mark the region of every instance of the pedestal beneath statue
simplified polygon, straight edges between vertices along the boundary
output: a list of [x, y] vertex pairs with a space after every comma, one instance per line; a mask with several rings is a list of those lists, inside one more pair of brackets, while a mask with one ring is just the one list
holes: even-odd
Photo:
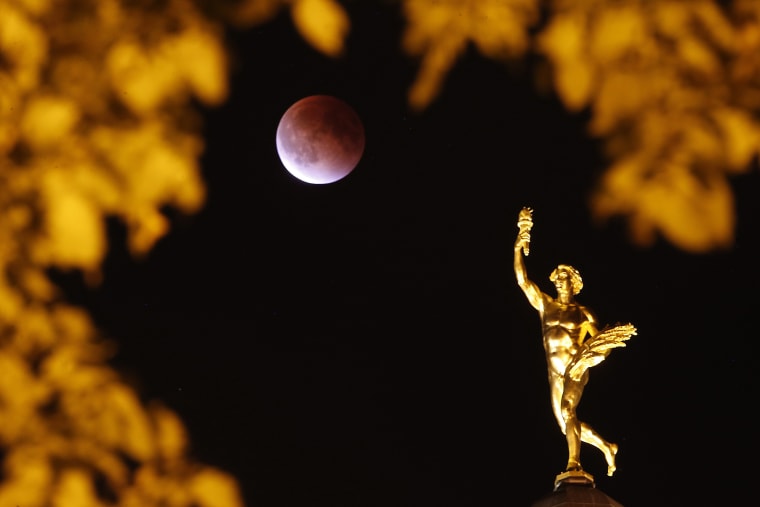
[[555, 479], [554, 491], [533, 504], [531, 507], [624, 507], [620, 503], [610, 498], [596, 487], [592, 476], [584, 472], [566, 472], [558, 475]]

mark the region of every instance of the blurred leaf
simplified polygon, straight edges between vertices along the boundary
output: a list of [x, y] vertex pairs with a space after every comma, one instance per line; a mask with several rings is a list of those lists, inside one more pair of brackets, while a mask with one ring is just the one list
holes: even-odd
[[60, 97], [48, 96], [35, 96], [29, 100], [21, 122], [21, 135], [31, 148], [41, 150], [62, 142], [69, 135], [79, 119], [79, 111], [74, 102]]
[[426, 108], [439, 93], [444, 79], [458, 58], [471, 42], [485, 56], [502, 60], [522, 56], [529, 46], [528, 29], [537, 21], [538, 11], [536, 0], [453, 0], [446, 2], [434, 0], [404, 0], [402, 5], [407, 24], [403, 37], [403, 48], [409, 55], [421, 57], [421, 68], [408, 93], [410, 107], [419, 110]]
[[594, 77], [593, 66], [588, 63], [584, 47], [585, 33], [583, 25], [583, 19], [578, 15], [560, 14], [553, 18], [543, 32], [538, 40], [539, 47], [548, 55], [554, 65], [554, 73], [555, 85], [560, 96], [565, 104], [570, 110], [577, 111], [586, 106], [591, 96]]
[[45, 202], [45, 239], [37, 243], [34, 256], [42, 262], [67, 268], [86, 268], [99, 265], [106, 251], [104, 225], [100, 215], [100, 211], [92, 202], [82, 195], [64, 179], [52, 174], [43, 183]]
[[54, 479], [54, 472], [49, 461], [42, 450], [38, 447], [33, 445], [19, 445], [8, 453], [3, 463], [4, 480], [0, 485], [0, 505], [35, 507], [45, 507], [48, 503], [48, 499]]
[[169, 460], [173, 460], [180, 459], [187, 449], [187, 434], [183, 424], [177, 415], [164, 407], [160, 406], [154, 406], [151, 411], [156, 430], [156, 443], [158, 451], [163, 458]]
[[64, 471], [61, 475], [52, 494], [52, 507], [68, 507], [72, 506], [83, 507], [105, 507], [106, 504], [98, 501], [96, 491], [91, 476], [83, 470], [79, 469], [70, 469]]
[[649, 245], [655, 240], [657, 231], [679, 248], [692, 253], [701, 253], [731, 244], [733, 232], [733, 200], [730, 188], [723, 177], [718, 173], [709, 179], [699, 177], [685, 165], [675, 160], [657, 165], [653, 161], [640, 158], [630, 158], [621, 161], [609, 169], [603, 178], [601, 189], [594, 197], [592, 203], [596, 216], [602, 218], [615, 213], [624, 213], [630, 217], [630, 230], [634, 241], [642, 245]]
[[3, 68], [20, 91], [27, 91], [36, 87], [39, 83], [42, 64], [47, 57], [48, 49], [47, 39], [41, 26], [37, 24], [21, 9], [6, 0], [0, 3], [0, 52], [3, 56], [4, 63]]
[[234, 482], [227, 476], [214, 469], [206, 468], [194, 475], [190, 483], [190, 489], [196, 503], [201, 507], [222, 507], [242, 504], [240, 494]]
[[760, 150], [760, 124], [746, 111], [739, 110], [735, 108], [718, 108], [713, 112], [713, 116], [718, 126], [722, 144], [722, 149], [721, 153], [725, 158], [728, 170], [735, 171], [743, 171], [750, 163], [753, 157], [757, 155]]
[[344, 40], [350, 28], [350, 20], [341, 5], [334, 0], [294, 0], [291, 10], [292, 19], [302, 37], [317, 50], [331, 57], [338, 57], [344, 52]]
[[246, 27], [263, 23], [272, 19], [279, 11], [287, 0], [241, 0], [225, 7], [224, 17], [232, 24], [238, 26]]
[[197, 26], [192, 26], [170, 42], [171, 47], [167, 52], [172, 55], [171, 59], [177, 63], [177, 73], [183, 77], [191, 92], [203, 102], [210, 105], [217, 105], [226, 99], [228, 91], [227, 82], [227, 61], [226, 54], [220, 42], [221, 35], [207, 29], [205, 30]]

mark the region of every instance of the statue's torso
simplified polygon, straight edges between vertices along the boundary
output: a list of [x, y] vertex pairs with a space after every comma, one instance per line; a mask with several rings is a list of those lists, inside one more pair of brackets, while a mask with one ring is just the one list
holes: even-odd
[[589, 319], [581, 306], [576, 304], [563, 305], [554, 301], [546, 301], [542, 317], [544, 345], [550, 370], [554, 373], [564, 375], [566, 368], [573, 358], [579, 347], [581, 325]]

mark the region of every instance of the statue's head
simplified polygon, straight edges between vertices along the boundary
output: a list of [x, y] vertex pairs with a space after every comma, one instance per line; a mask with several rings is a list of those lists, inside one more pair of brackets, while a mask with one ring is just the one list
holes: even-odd
[[577, 269], [569, 265], [560, 264], [554, 269], [550, 275], [550, 281], [555, 282], [561, 276], [567, 276], [572, 287], [572, 291], [573, 295], [579, 294], [583, 286], [583, 282], [580, 274]]

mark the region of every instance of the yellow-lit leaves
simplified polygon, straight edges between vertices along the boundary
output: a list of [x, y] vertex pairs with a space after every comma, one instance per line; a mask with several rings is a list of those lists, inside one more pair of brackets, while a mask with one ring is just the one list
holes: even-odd
[[[731, 245], [734, 221], [732, 197], [725, 173], [745, 171], [760, 149], [760, 3], [752, 0], [737, 0], [721, 8], [715, 0], [619, 0], [615, 1], [591, 0], [582, 2], [549, 1], [546, 22], [532, 42], [551, 64], [554, 87], [569, 111], [590, 110], [589, 133], [604, 140], [611, 163], [610, 173], [600, 184], [591, 205], [597, 218], [620, 214], [628, 216], [637, 242], [648, 243], [658, 231], [675, 245], [691, 252], [702, 252]], [[402, 7], [408, 23], [402, 44], [408, 54], [422, 57], [419, 73], [409, 92], [409, 104], [416, 109], [425, 108], [438, 93], [445, 75], [470, 42], [485, 56], [499, 58], [522, 55], [530, 44], [528, 29], [536, 19], [536, 4], [528, 0], [405, 0]]]
[[198, 210], [205, 198], [197, 161], [203, 146], [190, 98], [209, 104], [219, 103], [227, 94], [226, 59], [217, 28], [202, 17], [192, 1], [132, 2], [117, 0], [0, 0], [0, 213], [0, 437], [3, 477], [0, 487], [0, 505], [49, 506], [140, 506], [242, 505], [234, 480], [225, 474], [193, 463], [186, 454], [187, 435], [178, 417], [166, 408], [145, 404], [106, 362], [112, 353], [111, 344], [97, 341], [95, 329], [84, 311], [62, 304], [46, 272], [49, 267], [82, 269], [87, 275], [97, 272], [106, 250], [105, 217], [120, 216], [129, 227], [129, 245], [134, 253], [146, 253], [170, 226], [160, 210], [167, 205], [189, 212]]
[[591, 96], [594, 77], [594, 69], [588, 60], [586, 53], [586, 32], [584, 20], [581, 16], [573, 14], [556, 15], [550, 23], [539, 40], [540, 47], [545, 51], [554, 65], [554, 75], [555, 85], [566, 106], [571, 110], [575, 111], [585, 107]]
[[78, 121], [79, 117], [79, 112], [76, 104], [72, 101], [61, 97], [40, 95], [31, 97], [28, 102], [21, 121], [21, 134], [30, 147], [35, 150], [44, 150], [64, 141]]
[[46, 235], [34, 246], [35, 257], [40, 261], [66, 268], [85, 268], [99, 265], [105, 252], [104, 226], [98, 207], [62, 180], [57, 178], [49, 178], [50, 186], [45, 188], [46, 208], [44, 226]]
[[105, 507], [106, 504], [98, 500], [95, 486], [91, 477], [85, 470], [73, 468], [64, 470], [61, 474], [51, 496], [52, 507], [67, 507], [73, 505], [84, 507]]
[[263, 23], [274, 17], [279, 11], [286, 0], [240, 0], [227, 9], [226, 16], [229, 22], [235, 25], [246, 27]]
[[54, 471], [45, 454], [38, 446], [30, 445], [21, 445], [11, 450], [5, 458], [3, 465], [4, 479], [0, 486], [0, 505], [39, 507], [46, 507], [51, 485], [54, 480]]
[[62, 411], [79, 436], [104, 448], [122, 452], [127, 456], [138, 461], [145, 461], [154, 457], [154, 448], [149, 420], [134, 392], [123, 385], [115, 382], [109, 382], [105, 375], [96, 382], [97, 377], [93, 376], [90, 385], [83, 384], [75, 389], [65, 389], [61, 396]]
[[151, 114], [166, 101], [174, 98], [175, 94], [181, 92], [181, 77], [176, 72], [175, 65], [169, 56], [158, 52], [153, 53], [152, 48], [144, 48], [135, 41], [125, 40], [119, 42], [112, 47], [105, 62], [107, 72], [111, 79], [111, 84], [119, 100], [133, 112], [139, 115]]
[[[0, 486], [0, 505], [46, 506], [51, 505], [116, 505], [110, 500], [117, 499], [119, 505], [144, 507], [166, 505], [181, 507], [200, 506], [239, 507], [243, 503], [234, 479], [220, 471], [191, 462], [186, 454], [187, 434], [179, 418], [165, 407], [152, 403], [146, 406], [105, 362], [112, 352], [108, 344], [96, 340], [92, 325], [82, 310], [56, 303], [48, 310], [40, 306], [23, 308], [15, 332], [6, 333], [6, 339], [0, 349], [0, 440], [6, 450], [3, 463], [3, 482]], [[30, 367], [32, 357], [39, 366]]]
[[239, 491], [235, 483], [227, 476], [212, 468], [203, 468], [196, 473], [189, 482], [189, 489], [196, 503], [201, 507], [222, 507], [233, 506], [242, 504]]
[[202, 144], [198, 138], [177, 132], [167, 132], [163, 124], [156, 121], [147, 121], [135, 128], [120, 129], [104, 127], [95, 129], [90, 138], [93, 149], [97, 152], [99, 159], [105, 162], [111, 171], [110, 176], [118, 188], [118, 199], [115, 203], [104, 202], [105, 210], [124, 216], [130, 232], [129, 243], [132, 251], [137, 254], [145, 254], [168, 229], [168, 224], [159, 210], [160, 205], [169, 204], [188, 212], [196, 211], [204, 201], [205, 193], [199, 175], [197, 157], [201, 153]]
[[301, 36], [316, 49], [325, 54], [332, 57], [340, 56], [344, 49], [344, 40], [350, 27], [350, 20], [342, 7], [334, 0], [294, 0], [291, 10], [292, 19]]
[[760, 124], [746, 111], [733, 108], [717, 108], [711, 113], [718, 129], [721, 142], [720, 152], [728, 170], [737, 172], [746, 170], [751, 160], [760, 150]]
[[678, 160], [678, 154], [674, 154], [671, 160], [662, 161], [642, 157], [624, 159], [612, 166], [604, 176], [602, 182], [603, 190], [595, 195], [592, 201], [593, 210], [598, 217], [605, 217], [615, 213], [623, 213], [629, 217], [629, 229], [635, 242], [642, 245], [650, 245], [655, 239], [658, 232], [670, 242], [691, 253], [700, 253], [714, 248], [727, 246], [732, 242], [734, 221], [732, 193], [724, 177], [717, 173], [704, 175], [698, 174], [688, 166], [688, 160]]
[[187, 434], [184, 426], [177, 415], [164, 407], [159, 405], [154, 405], [151, 410], [154, 422], [156, 450], [159, 456], [170, 463], [183, 458], [187, 445]]
[[35, 23], [25, 12], [14, 6], [12, 2], [2, 1], [0, 5], [0, 59], [4, 64], [0, 69], [0, 81], [8, 77], [22, 92], [32, 89], [38, 85], [42, 66], [47, 56], [48, 50], [48, 42], [41, 26]]
[[230, 23], [241, 26], [248, 26], [265, 22], [273, 17], [285, 6], [289, 7], [291, 18], [296, 29], [301, 36], [311, 47], [327, 56], [335, 58], [344, 54], [345, 40], [351, 28], [351, 22], [343, 6], [336, 0], [241, 0], [228, 9], [227, 17]]
[[403, 47], [408, 54], [422, 57], [420, 72], [409, 90], [409, 104], [417, 110], [427, 106], [438, 94], [445, 76], [470, 42], [482, 53], [489, 57], [501, 59], [520, 56], [525, 52], [529, 44], [528, 29], [536, 21], [537, 9], [535, 0], [453, 0], [446, 2], [435, 0], [404, 0], [403, 7], [407, 23], [403, 39]]
[[221, 38], [219, 34], [215, 33], [208, 27], [192, 27], [183, 32], [180, 36], [171, 40], [171, 47], [169, 51], [180, 62], [177, 71], [182, 77], [192, 93], [201, 101], [210, 105], [217, 105], [226, 99], [228, 91], [227, 82], [227, 68], [226, 53], [221, 43]]
[[111, 48], [105, 62], [115, 96], [134, 113], [143, 116], [152, 114], [167, 103], [186, 102], [188, 90], [208, 104], [217, 104], [226, 97], [226, 58], [217, 37], [196, 27], [189, 27], [178, 34], [163, 38], [154, 47], [147, 47], [132, 39], [124, 38]]
[[[557, 7], [544, 31], [538, 36], [538, 47], [553, 65], [555, 87], [564, 104], [571, 110], [590, 109], [590, 133], [605, 140], [612, 164], [591, 204], [599, 218], [622, 213], [630, 218], [635, 240], [646, 245], [657, 230], [675, 245], [691, 252], [702, 252], [731, 245], [734, 221], [732, 196], [724, 173], [745, 170], [760, 147], [760, 123], [746, 107], [758, 88], [745, 72], [747, 59], [742, 52], [748, 48], [744, 34], [752, 32], [747, 27], [757, 25], [757, 18], [744, 18], [740, 31], [712, 0], [665, 0], [654, 2], [623, 0], [616, 2], [565, 3]], [[736, 74], [743, 74], [745, 82], [731, 81]]]
[[[121, 216], [129, 226], [131, 247], [134, 253], [145, 253], [169, 228], [160, 208], [172, 205], [189, 212], [197, 210], [205, 196], [196, 161], [202, 147], [189, 101], [191, 95], [208, 104], [217, 104], [227, 96], [226, 59], [217, 28], [202, 18], [189, 0], [171, 0], [152, 10], [140, 10], [139, 5], [112, 0], [94, 1], [89, 5], [63, 0], [53, 10], [47, 2], [10, 3], [4, 0], [0, 2], [0, 72], [0, 172], [8, 181], [0, 191], [0, 202], [14, 203], [12, 208], [3, 210], [13, 226], [13, 234], [0, 234], [2, 241], [24, 241], [24, 251], [36, 263], [97, 272], [105, 247], [103, 220], [106, 216]], [[8, 252], [20, 255], [22, 250], [7, 248]]]
[[25, 359], [21, 354], [6, 350], [0, 352], [0, 435], [3, 442], [12, 441], [20, 437], [29, 430], [29, 426], [33, 421], [38, 406], [42, 404], [48, 394], [48, 388], [34, 376]]
[[216, 470], [206, 467], [178, 467], [176, 475], [167, 475], [154, 466], [143, 466], [136, 472], [134, 486], [124, 491], [121, 504], [124, 507], [162, 506], [169, 507], [235, 507], [243, 505], [241, 496], [236, 484], [230, 477]]

